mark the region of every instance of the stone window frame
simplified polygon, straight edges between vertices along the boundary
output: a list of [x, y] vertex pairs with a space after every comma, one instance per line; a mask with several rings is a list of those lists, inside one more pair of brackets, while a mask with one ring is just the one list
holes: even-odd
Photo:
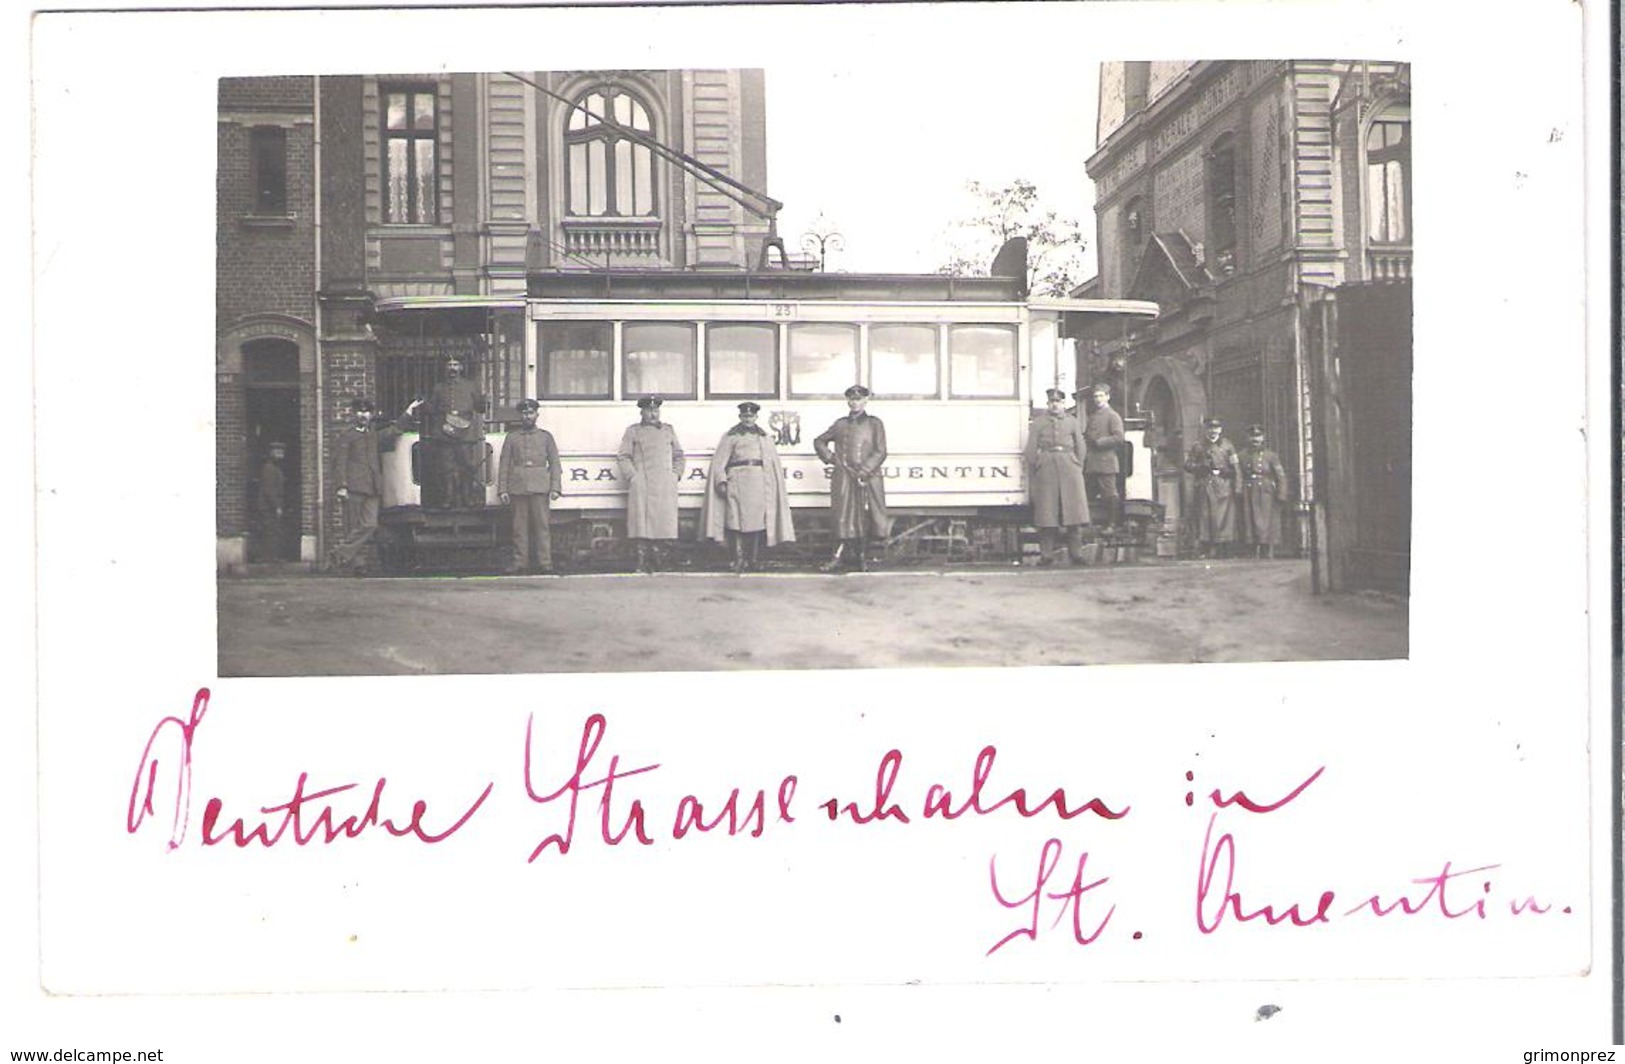
[[[617, 221], [659, 221], [661, 209], [659, 162], [651, 148], [620, 132], [621, 127], [653, 139], [658, 138], [659, 113], [649, 98], [638, 89], [617, 81], [599, 81], [586, 85], [573, 94], [574, 105], [566, 108], [563, 118], [564, 214], [566, 218]], [[595, 210], [592, 202], [595, 172], [590, 146], [603, 142], [602, 210]], [[619, 168], [624, 164], [632, 167], [629, 189], [634, 202], [628, 205], [619, 204], [620, 180]], [[609, 122], [588, 115], [582, 110], [593, 96], [602, 97]], [[630, 123], [622, 123], [613, 116], [616, 100], [623, 97], [631, 102]], [[646, 175], [648, 210], [638, 210], [640, 172]], [[585, 167], [585, 203], [577, 203], [577, 170]], [[623, 144], [628, 155], [625, 160], [616, 158]]]
[[[431, 81], [381, 81], [378, 86], [378, 114], [380, 183], [379, 215], [381, 223], [388, 226], [437, 225], [440, 221], [440, 135], [442, 118], [438, 85]], [[394, 140], [405, 140], [407, 144], [407, 217], [398, 217], [391, 193], [390, 145]], [[425, 217], [414, 217], [416, 198], [410, 191], [417, 176], [416, 153], [410, 149], [419, 141], [427, 141], [430, 147], [430, 180]], [[390, 97], [403, 94], [406, 98], [405, 108], [408, 119], [405, 130], [390, 130], [389, 125]], [[432, 126], [426, 130], [415, 129], [411, 119], [417, 97], [428, 97], [432, 110]]]

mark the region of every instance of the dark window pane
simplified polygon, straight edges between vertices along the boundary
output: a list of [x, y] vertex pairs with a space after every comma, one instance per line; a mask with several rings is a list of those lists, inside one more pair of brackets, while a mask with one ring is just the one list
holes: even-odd
[[280, 128], [257, 128], [251, 133], [254, 194], [254, 213], [262, 215], [286, 215], [286, 132]]

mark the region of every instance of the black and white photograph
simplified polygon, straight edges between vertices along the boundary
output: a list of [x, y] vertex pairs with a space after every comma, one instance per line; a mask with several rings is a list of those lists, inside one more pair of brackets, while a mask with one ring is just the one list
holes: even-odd
[[1406, 658], [1408, 652], [1413, 234], [1411, 64], [1386, 58], [1106, 60], [1044, 75], [1053, 91], [1013, 121], [1003, 91], [919, 56], [908, 71], [743, 68], [227, 77], [218, 82], [216, 500], [220, 673], [227, 676], [1054, 665]]
[[45, 10], [16, 21], [13, 103], [27, 203], [8, 242], [28, 292], [0, 445], [14, 448], [14, 712], [0, 717], [9, 893], [0, 910], [0, 1058], [215, 1063], [701, 1058], [730, 1064], [1045, 1059], [1287, 1062], [1416, 1058], [1551, 1061], [1621, 1039], [1615, 587], [1606, 52], [1591, 4], [1513, 0], [1481, 16], [1398, 0], [610, 3]]

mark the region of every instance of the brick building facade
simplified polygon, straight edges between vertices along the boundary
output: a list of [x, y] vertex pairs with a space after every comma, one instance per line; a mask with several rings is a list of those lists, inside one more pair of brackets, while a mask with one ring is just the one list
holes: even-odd
[[[766, 185], [765, 85], [759, 69], [499, 74], [412, 74], [223, 79], [220, 88], [217, 447], [219, 560], [223, 569], [261, 560], [317, 562], [342, 529], [331, 489], [331, 445], [353, 397], [373, 398], [388, 417], [431, 388], [446, 355], [458, 352], [493, 406], [509, 405], [526, 394], [525, 314], [526, 269], [588, 270], [609, 267], [740, 270], [757, 262], [773, 226], [752, 197], [730, 193], [726, 178], [758, 191]], [[288, 530], [265, 530], [256, 503], [256, 475], [272, 437], [288, 446], [289, 491], [298, 502]], [[724, 180], [705, 180], [667, 149], [691, 158]]]
[[[314, 557], [316, 474], [320, 460], [315, 423], [307, 414], [315, 402], [317, 346], [314, 328], [316, 276], [315, 147], [313, 79], [308, 77], [222, 78], [218, 92], [217, 171], [216, 365], [217, 537], [219, 566], [230, 568], [252, 561], [290, 561]], [[286, 507], [281, 522], [261, 504], [262, 471], [273, 441], [284, 445], [283, 480]]]
[[[1131, 412], [1150, 414], [1158, 428], [1158, 463], [1171, 505], [1180, 502], [1178, 467], [1186, 446], [1198, 438], [1203, 417], [1219, 416], [1234, 437], [1259, 422], [1293, 475], [1294, 493], [1312, 499], [1315, 469], [1312, 380], [1306, 364], [1306, 321], [1312, 305], [1345, 285], [1409, 284], [1412, 258], [1409, 65], [1378, 61], [1117, 62], [1102, 64], [1097, 149], [1085, 166], [1095, 185], [1099, 276], [1086, 287], [1090, 296], [1155, 300], [1163, 310], [1155, 326], [1093, 348], [1079, 378], [1108, 380]], [[1300, 544], [1308, 545], [1309, 529], [1299, 524]]]

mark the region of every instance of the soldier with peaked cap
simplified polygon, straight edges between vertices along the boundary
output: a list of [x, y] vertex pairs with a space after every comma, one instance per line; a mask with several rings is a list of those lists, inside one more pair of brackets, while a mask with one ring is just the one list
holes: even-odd
[[1288, 497], [1288, 485], [1286, 471], [1278, 455], [1266, 446], [1266, 435], [1262, 425], [1254, 424], [1248, 430], [1249, 443], [1238, 456], [1240, 526], [1242, 539], [1252, 545], [1256, 556], [1270, 558], [1281, 541], [1281, 507]]
[[562, 473], [558, 450], [552, 433], [537, 427], [538, 401], [525, 397], [518, 405], [522, 425], [508, 432], [503, 443], [498, 465], [497, 490], [500, 501], [512, 508], [511, 539], [513, 554], [507, 572], [551, 572], [550, 505], [562, 496]]
[[486, 408], [486, 399], [464, 375], [464, 364], [453, 355], [445, 360], [445, 378], [436, 384], [423, 408], [424, 428], [422, 440], [433, 443], [429, 449], [431, 477], [424, 487], [424, 506], [434, 508], [480, 507], [486, 499], [482, 466], [485, 460], [483, 413]]
[[1200, 553], [1204, 558], [1223, 551], [1235, 539], [1235, 514], [1234, 499], [1239, 461], [1235, 448], [1223, 434], [1223, 422], [1217, 418], [1210, 417], [1203, 420], [1205, 439], [1193, 447], [1187, 457], [1185, 469], [1194, 479], [1191, 515], [1191, 527]]
[[759, 567], [761, 546], [793, 541], [795, 537], [783, 472], [772, 436], [756, 425], [761, 406], [749, 401], [738, 404], [739, 422], [722, 436], [713, 455], [703, 513], [704, 537], [728, 543], [735, 574]]
[[1080, 404], [1087, 398], [1089, 411], [1081, 417], [1087, 449], [1084, 465], [1084, 473], [1089, 498], [1102, 501], [1108, 530], [1114, 528], [1122, 522], [1122, 504], [1118, 481], [1121, 469], [1119, 455], [1126, 438], [1122, 417], [1109, 405], [1110, 387], [1104, 383], [1096, 383], [1085, 393], [1077, 393]]
[[[334, 448], [337, 495], [343, 507], [345, 537], [332, 550], [332, 566], [342, 569], [348, 567], [354, 575], [364, 575], [368, 567], [363, 557], [377, 530], [383, 479], [381, 453], [392, 450], [401, 433], [398, 425], [388, 424], [378, 428], [376, 407], [370, 399], [357, 397], [350, 401], [350, 426], [339, 432]], [[403, 415], [403, 420], [411, 417], [421, 403], [413, 402]]]
[[1041, 540], [1039, 565], [1053, 565], [1059, 529], [1066, 529], [1068, 553], [1074, 564], [1082, 563], [1082, 526], [1089, 523], [1084, 474], [1086, 455], [1086, 442], [1081, 425], [1076, 418], [1065, 412], [1065, 392], [1052, 388], [1047, 391], [1047, 409], [1030, 422], [1024, 457], [1027, 472], [1033, 524], [1039, 529]]
[[685, 467], [684, 454], [673, 428], [660, 420], [661, 397], [645, 396], [637, 401], [641, 420], [626, 430], [617, 453], [617, 463], [620, 475], [628, 484], [627, 535], [636, 547], [638, 572], [649, 572], [660, 560], [662, 541], [675, 541], [678, 535], [678, 486]]
[[831, 468], [831, 520], [837, 543], [833, 556], [822, 568], [832, 573], [843, 565], [843, 555], [850, 553], [858, 568], [867, 569], [865, 539], [870, 536], [883, 540], [889, 534], [890, 520], [887, 513], [881, 469], [887, 455], [885, 428], [880, 419], [866, 413], [870, 390], [856, 383], [844, 392], [850, 412], [813, 440], [819, 458]]

